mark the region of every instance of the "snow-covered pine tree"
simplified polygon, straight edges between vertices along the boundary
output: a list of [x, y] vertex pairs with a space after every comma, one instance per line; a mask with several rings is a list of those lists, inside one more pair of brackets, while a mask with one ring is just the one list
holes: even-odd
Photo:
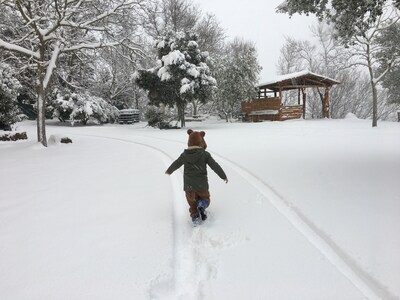
[[148, 70], [141, 70], [137, 72], [136, 81], [139, 86], [149, 92], [148, 96], [151, 104], [156, 105], [162, 104], [171, 106], [174, 105], [178, 108], [178, 118], [181, 123], [181, 127], [185, 126], [184, 112], [187, 104], [195, 100], [204, 103], [211, 99], [213, 91], [216, 86], [216, 80], [211, 74], [209, 67], [210, 58], [208, 53], [200, 50], [196, 41], [197, 37], [194, 33], [188, 33], [179, 32], [177, 33], [171, 33], [155, 42], [158, 58], [156, 67]]
[[[376, 40], [378, 45], [380, 45], [380, 49], [378, 52], [377, 56], [381, 63], [381, 65], [378, 69], [378, 75], [381, 75], [387, 68], [389, 63], [393, 64], [395, 59], [400, 60], [400, 23], [398, 22], [392, 24], [380, 32]], [[394, 66], [388, 70], [387, 74], [383, 77], [382, 82], [382, 86], [387, 89], [388, 93], [388, 99], [389, 103], [395, 103], [400, 104], [400, 62], [396, 64], [392, 65]]]
[[241, 110], [241, 102], [247, 100], [253, 99], [257, 93], [255, 86], [258, 81], [258, 76], [262, 68], [258, 63], [257, 58], [257, 52], [253, 43], [245, 41], [236, 38], [233, 42], [226, 45], [225, 57], [218, 62], [216, 76], [218, 83], [218, 87], [216, 95], [217, 111], [225, 116], [227, 122], [233, 117], [238, 115]]

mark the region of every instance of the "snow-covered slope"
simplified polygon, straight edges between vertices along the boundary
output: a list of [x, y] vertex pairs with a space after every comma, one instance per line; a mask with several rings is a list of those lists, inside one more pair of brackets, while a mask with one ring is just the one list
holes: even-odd
[[72, 138], [73, 144], [52, 144], [46, 149], [35, 142], [35, 128], [32, 122], [20, 123], [20, 128], [28, 131], [30, 140], [15, 142], [0, 142], [0, 299], [308, 299], [396, 299], [400, 296], [400, 194], [398, 185], [400, 165], [400, 123], [380, 123], [378, 128], [370, 128], [370, 122], [349, 118], [344, 120], [294, 121], [249, 124], [212, 121], [190, 123], [193, 129], [205, 130], [208, 149], [227, 173], [230, 181], [226, 186], [210, 169], [209, 174], [211, 196], [210, 217], [202, 226], [193, 228], [188, 217], [188, 209], [182, 188], [182, 173], [178, 171], [169, 177], [164, 174], [165, 168], [186, 148], [187, 130], [162, 131], [145, 127], [144, 123], [126, 126], [61, 127], [51, 123], [48, 127], [48, 134], [62, 134]]

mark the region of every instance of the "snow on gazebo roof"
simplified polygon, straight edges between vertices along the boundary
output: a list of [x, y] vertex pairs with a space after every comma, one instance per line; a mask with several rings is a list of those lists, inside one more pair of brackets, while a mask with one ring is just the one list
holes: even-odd
[[260, 88], [264, 88], [274, 90], [280, 89], [278, 88], [287, 89], [298, 88], [299, 85], [306, 86], [330, 86], [341, 83], [334, 79], [318, 74], [312, 72], [308, 70], [304, 70], [298, 72], [282, 75], [277, 76], [277, 77], [265, 82], [259, 83], [256, 87]]

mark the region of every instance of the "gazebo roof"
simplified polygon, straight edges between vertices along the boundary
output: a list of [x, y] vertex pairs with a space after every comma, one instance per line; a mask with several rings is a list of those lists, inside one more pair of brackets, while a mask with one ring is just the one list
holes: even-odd
[[282, 90], [286, 90], [302, 88], [309, 87], [329, 87], [341, 83], [338, 81], [325, 76], [310, 72], [309, 70], [304, 70], [299, 72], [289, 74], [281, 75], [272, 80], [267, 81], [261, 83], [255, 86], [261, 89], [266, 89], [275, 91]]

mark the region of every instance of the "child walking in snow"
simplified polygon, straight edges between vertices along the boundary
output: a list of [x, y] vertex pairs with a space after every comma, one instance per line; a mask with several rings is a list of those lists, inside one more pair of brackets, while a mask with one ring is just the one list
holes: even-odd
[[187, 201], [190, 207], [189, 209], [190, 215], [194, 224], [198, 224], [202, 220], [204, 221], [207, 217], [205, 210], [210, 205], [210, 197], [207, 173], [207, 165], [209, 165], [216, 174], [228, 184], [228, 179], [225, 173], [218, 163], [214, 160], [209, 152], [205, 151], [207, 145], [204, 139], [205, 131], [197, 132], [190, 129], [187, 132], [189, 136], [188, 143], [188, 148], [181, 154], [179, 158], [172, 163], [165, 173], [170, 175], [184, 164], [184, 189]]

